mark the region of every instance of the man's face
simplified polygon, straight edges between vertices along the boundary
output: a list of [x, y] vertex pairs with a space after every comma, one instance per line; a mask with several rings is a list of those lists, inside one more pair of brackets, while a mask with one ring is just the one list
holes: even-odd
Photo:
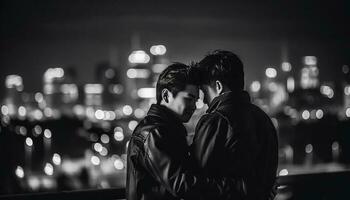
[[196, 108], [196, 101], [198, 100], [199, 96], [199, 90], [198, 86], [192, 85], [187, 85], [183, 91], [178, 92], [176, 96], [169, 102], [168, 107], [172, 110], [178, 115], [182, 122], [188, 122], [190, 119]]
[[219, 95], [215, 87], [215, 85], [206, 84], [202, 84], [200, 88], [203, 92], [204, 96], [203, 102], [208, 105], [212, 102], [213, 99]]

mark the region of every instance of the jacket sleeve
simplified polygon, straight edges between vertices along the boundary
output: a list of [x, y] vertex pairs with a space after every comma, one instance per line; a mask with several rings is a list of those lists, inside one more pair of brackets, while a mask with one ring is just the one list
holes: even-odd
[[231, 178], [215, 178], [203, 177], [193, 174], [189, 168], [187, 160], [189, 158], [176, 158], [174, 152], [171, 152], [177, 150], [172, 148], [167, 148], [166, 144], [169, 144], [165, 137], [160, 137], [159, 129], [154, 129], [148, 136], [145, 143], [145, 156], [144, 161], [146, 170], [163, 186], [173, 195], [176, 197], [182, 198], [191, 197], [191, 199], [198, 198], [203, 195], [209, 194], [216, 197], [224, 196], [229, 194], [229, 190], [235, 189], [237, 192], [237, 196], [242, 196], [241, 192], [244, 185], [243, 181]]
[[[196, 126], [195, 135], [193, 142], [191, 146], [191, 152], [194, 158], [200, 169], [203, 169], [204, 173], [210, 172], [210, 174], [218, 168], [217, 164], [222, 162], [223, 157], [217, 157], [217, 155], [221, 155], [225, 152], [221, 152], [222, 149], [226, 149], [226, 153], [231, 152], [235, 152], [237, 144], [237, 139], [233, 132], [232, 127], [226, 118], [218, 113], [211, 113], [203, 116]], [[224, 167], [227, 168], [227, 166]]]
[[[242, 178], [236, 176], [231, 168], [234, 168], [234, 166], [230, 166], [231, 162], [223, 155], [231, 154], [236, 151], [238, 142], [237, 137], [233, 133], [232, 127], [229, 122], [225, 117], [218, 113], [205, 114], [198, 123], [196, 128], [195, 135], [193, 142], [191, 146], [191, 153], [193, 157], [194, 161], [201, 170], [201, 174], [209, 174], [215, 177], [225, 177], [233, 180], [237, 179], [238, 180]], [[226, 186], [232, 188], [228, 189], [231, 193], [231, 199], [232, 195], [236, 200], [236, 194], [247, 195], [246, 186], [245, 182], [242, 179], [243, 183], [243, 187], [233, 184]], [[223, 159], [225, 163], [225, 166], [223, 166]], [[241, 190], [236, 193], [237, 190]]]

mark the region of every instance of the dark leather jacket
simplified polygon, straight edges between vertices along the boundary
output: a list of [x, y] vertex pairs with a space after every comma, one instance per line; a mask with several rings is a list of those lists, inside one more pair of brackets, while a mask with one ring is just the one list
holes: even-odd
[[151, 107], [146, 117], [138, 124], [133, 133], [128, 147], [126, 195], [128, 200], [161, 200], [186, 199], [196, 199], [200, 196], [208, 193], [223, 197], [229, 193], [226, 191], [236, 191], [234, 192], [238, 199], [245, 194], [244, 190], [243, 181], [238, 181], [234, 179], [221, 178], [223, 179], [204, 178], [196, 175], [191, 170], [191, 165], [189, 159], [189, 148], [186, 141], [186, 130], [181, 121], [167, 108], [163, 106], [154, 104]]
[[191, 147], [192, 155], [202, 171], [204, 175], [216, 177], [216, 176], [237, 177], [243, 178], [247, 184], [247, 199], [264, 200], [270, 198], [272, 193], [275, 181], [278, 162], [278, 142], [275, 128], [270, 119], [261, 109], [251, 103], [248, 92], [242, 91], [237, 93], [229, 92], [216, 97], [210, 104], [206, 114], [200, 119], [197, 125], [193, 142]]

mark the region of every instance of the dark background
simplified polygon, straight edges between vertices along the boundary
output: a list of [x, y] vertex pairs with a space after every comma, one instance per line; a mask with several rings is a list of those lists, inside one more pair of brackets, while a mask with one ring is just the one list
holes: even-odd
[[0, 60], [0, 97], [4, 97], [5, 88], [4, 84], [5, 76], [11, 74], [17, 74], [22, 75], [25, 87], [24, 91], [33, 92], [41, 90], [42, 75], [48, 67], [57, 66], [74, 66], [78, 75], [78, 83], [94, 82], [94, 68], [96, 64], [102, 61], [114, 59], [122, 66], [126, 66], [128, 56], [135, 46], [131, 44], [132, 37], [136, 35], [140, 40], [138, 48], [148, 50], [152, 44], [164, 44], [167, 48], [167, 56], [173, 61], [189, 62], [193, 60], [201, 59], [208, 51], [216, 49], [229, 49], [239, 54], [244, 61], [247, 81], [264, 77], [264, 69], [268, 66], [279, 66], [282, 59], [286, 57], [292, 63], [294, 73], [299, 73], [301, 66], [302, 56], [311, 55], [318, 57], [318, 66], [320, 70], [320, 79], [324, 81], [336, 79], [341, 73], [341, 69], [344, 64], [349, 65], [350, 58], [349, 53], [350, 46], [348, 29], [350, 16], [349, 4], [345, 1], [274, 1], [262, 2], [242, 1], [122, 1], [115, 0], [99, 1], [23, 1], [15, 0], [13, 1], [1, 1]]

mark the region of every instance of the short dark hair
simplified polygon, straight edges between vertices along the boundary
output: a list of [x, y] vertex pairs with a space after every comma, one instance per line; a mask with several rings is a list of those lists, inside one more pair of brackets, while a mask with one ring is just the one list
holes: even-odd
[[201, 79], [200, 84], [209, 84], [214, 81], [218, 80], [229, 87], [229, 89], [235, 91], [239, 90], [243, 90], [244, 86], [244, 75], [243, 64], [240, 58], [235, 54], [229, 51], [221, 50], [215, 50], [207, 55], [197, 64], [198, 70], [200, 74]]
[[156, 96], [157, 104], [161, 104], [160, 103], [162, 99], [162, 90], [166, 88], [167, 89], [175, 96], [181, 91], [184, 90], [187, 85], [198, 85], [198, 78], [194, 77], [194, 74], [191, 69], [194, 67], [181, 63], [176, 62], [170, 65], [159, 75], [158, 80], [156, 86]]

